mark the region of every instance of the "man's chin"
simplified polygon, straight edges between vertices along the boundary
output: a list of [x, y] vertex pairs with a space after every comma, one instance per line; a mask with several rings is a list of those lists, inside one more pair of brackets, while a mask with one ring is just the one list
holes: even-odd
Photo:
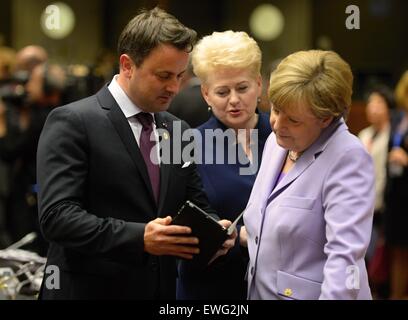
[[148, 109], [148, 112], [152, 112], [154, 113], [166, 111], [168, 110], [170, 103], [166, 103], [168, 104], [157, 104], [151, 107], [149, 111]]
[[155, 112], [166, 111], [168, 109], [172, 100], [173, 99], [169, 99], [166, 101], [160, 102], [156, 104], [155, 108], [157, 111]]

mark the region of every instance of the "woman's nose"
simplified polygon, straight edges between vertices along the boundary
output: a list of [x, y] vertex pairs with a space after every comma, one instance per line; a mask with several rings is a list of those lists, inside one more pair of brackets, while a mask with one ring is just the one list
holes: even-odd
[[239, 99], [238, 94], [234, 91], [232, 91], [231, 94], [229, 101], [230, 104], [235, 105], [238, 103], [239, 103]]

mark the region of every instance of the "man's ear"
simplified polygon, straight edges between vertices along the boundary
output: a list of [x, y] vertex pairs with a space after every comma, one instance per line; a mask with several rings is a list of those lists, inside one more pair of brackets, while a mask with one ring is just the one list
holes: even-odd
[[132, 73], [132, 71], [135, 66], [134, 62], [133, 61], [130, 57], [130, 56], [126, 54], [122, 54], [119, 59], [120, 65], [120, 72], [124, 74], [126, 78], [130, 78]]

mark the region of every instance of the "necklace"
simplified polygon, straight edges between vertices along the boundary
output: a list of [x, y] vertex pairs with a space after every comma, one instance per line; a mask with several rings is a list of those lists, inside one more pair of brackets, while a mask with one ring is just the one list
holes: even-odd
[[288, 154], [288, 158], [293, 162], [295, 162], [301, 157], [302, 153], [297, 153], [293, 152], [295, 151], [289, 150]]

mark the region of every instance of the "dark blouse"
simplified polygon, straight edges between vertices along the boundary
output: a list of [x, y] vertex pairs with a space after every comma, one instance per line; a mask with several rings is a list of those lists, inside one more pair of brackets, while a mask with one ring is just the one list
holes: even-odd
[[[201, 148], [204, 160], [204, 146], [208, 145], [205, 150], [208, 155], [213, 155], [214, 164], [198, 164], [198, 168], [203, 184], [211, 205], [221, 219], [227, 219], [233, 221], [246, 207], [260, 164], [265, 143], [271, 131], [268, 114], [259, 113], [259, 119], [256, 127], [257, 131], [257, 153], [253, 153], [255, 160], [251, 169], [247, 159], [247, 163], [243, 164], [245, 159], [241, 158], [236, 159], [236, 163], [227, 163], [229, 151], [236, 154], [243, 153], [240, 145], [226, 139], [220, 144], [216, 144], [216, 139], [205, 141], [205, 130], [221, 129], [222, 134], [228, 128], [213, 116], [198, 129], [204, 138], [201, 142]], [[189, 263], [179, 263], [179, 276], [177, 284], [177, 299], [246, 299], [247, 286], [245, 276], [248, 260], [247, 249], [240, 246], [238, 237], [235, 245], [226, 256], [219, 258], [204, 270], [197, 271], [189, 267]], [[221, 155], [223, 150], [223, 164], [216, 164], [216, 154]], [[244, 168], [247, 174], [252, 169], [252, 174], [242, 175]], [[239, 233], [242, 222], [237, 227]]]

